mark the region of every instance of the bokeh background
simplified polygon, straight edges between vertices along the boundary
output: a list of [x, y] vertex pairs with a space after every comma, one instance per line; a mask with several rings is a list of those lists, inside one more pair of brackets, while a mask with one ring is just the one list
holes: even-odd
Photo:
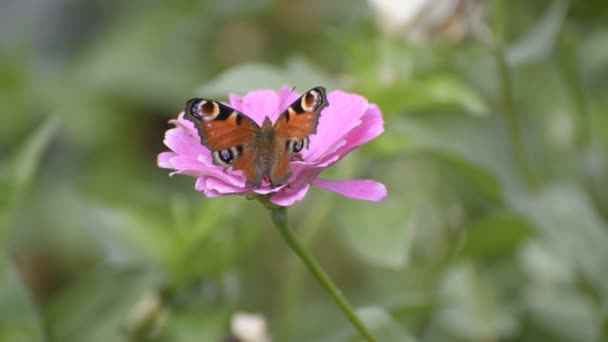
[[[208, 199], [194, 190], [194, 179], [174, 176], [156, 166], [156, 155], [164, 150], [163, 133], [191, 96], [225, 99], [229, 93], [290, 85], [302, 91], [316, 85], [360, 93], [383, 109], [386, 133], [323, 174], [332, 178], [371, 178], [386, 184], [390, 196], [382, 203], [358, 202], [316, 189], [289, 210], [291, 224], [382, 341], [599, 341], [608, 339], [608, 12], [605, 1], [426, 0], [160, 1], [1, 0], [0, 9], [0, 341], [221, 341], [240, 334], [230, 327], [236, 312], [250, 312], [266, 322], [267, 334], [275, 341], [357, 341], [357, 334], [272, 228], [268, 213], [259, 203], [239, 197]], [[262, 342], [267, 337], [241, 336], [243, 342]]]

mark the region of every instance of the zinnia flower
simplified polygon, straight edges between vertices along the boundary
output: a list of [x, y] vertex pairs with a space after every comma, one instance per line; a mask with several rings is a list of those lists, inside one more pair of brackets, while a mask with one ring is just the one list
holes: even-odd
[[[176, 126], [165, 133], [164, 144], [172, 150], [158, 154], [158, 167], [176, 170], [170, 174], [183, 174], [196, 177], [195, 189], [202, 192], [208, 197], [216, 197], [228, 195], [269, 195], [271, 203], [281, 206], [288, 206], [304, 198], [311, 184], [353, 199], [380, 201], [388, 194], [384, 185], [370, 180], [328, 180], [318, 178], [322, 171], [338, 162], [351, 151], [376, 137], [383, 132], [383, 120], [381, 112], [377, 105], [369, 103], [364, 97], [340, 91], [333, 91], [327, 95], [329, 106], [322, 111], [316, 134], [309, 136], [309, 149], [305, 149], [300, 152], [301, 157], [290, 161], [291, 177], [286, 184], [273, 188], [266, 182], [259, 188], [246, 187], [246, 180], [241, 171], [236, 171], [213, 164], [211, 151], [201, 144], [198, 133], [192, 122], [184, 119], [184, 112], [180, 113], [177, 119], [169, 121]], [[288, 87], [283, 87], [278, 93], [272, 90], [255, 90], [242, 97], [231, 94], [229, 106], [243, 113], [260, 125], [267, 115], [273, 123], [285, 109], [300, 96]]]

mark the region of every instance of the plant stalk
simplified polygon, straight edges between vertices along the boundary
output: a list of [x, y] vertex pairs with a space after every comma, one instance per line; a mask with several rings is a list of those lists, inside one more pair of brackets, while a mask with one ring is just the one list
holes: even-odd
[[368, 329], [356, 314], [344, 295], [336, 286], [325, 272], [317, 261], [297, 238], [293, 232], [289, 229], [287, 221], [287, 208], [273, 205], [269, 203], [262, 201], [271, 212], [272, 219], [276, 228], [292, 250], [301, 260], [320, 284], [333, 299], [347, 318], [357, 330], [364, 339], [370, 342], [375, 342], [376, 340]]
[[525, 180], [528, 190], [534, 191], [538, 191], [540, 187], [540, 183], [536, 175], [533, 170], [525, 148], [525, 144], [521, 130], [521, 123], [514, 106], [513, 85], [510, 68], [505, 56], [506, 52], [504, 46], [505, 37], [507, 34], [507, 27], [509, 7], [507, 2], [503, 0], [497, 0], [494, 18], [494, 37], [491, 48], [494, 55], [498, 70], [498, 75], [501, 87], [501, 99], [511, 146], [515, 160], [521, 175]]

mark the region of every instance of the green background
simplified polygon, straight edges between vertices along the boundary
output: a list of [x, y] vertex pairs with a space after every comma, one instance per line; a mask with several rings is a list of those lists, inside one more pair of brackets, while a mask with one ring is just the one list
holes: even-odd
[[[246, 1], [148, 1], [4, 0], [0, 12], [0, 334], [1, 341], [220, 341], [230, 335], [230, 316], [239, 310], [264, 314], [274, 341], [357, 341], [356, 331], [292, 254], [272, 226], [268, 213], [259, 203], [240, 197], [208, 199], [194, 190], [194, 178], [168, 176], [168, 170], [156, 167], [156, 155], [165, 150], [162, 136], [190, 96], [203, 96], [225, 100], [228, 93], [291, 85], [302, 91], [315, 84], [361, 94], [384, 110], [385, 133], [324, 173], [324, 177], [337, 179], [366, 178], [385, 183], [390, 195], [381, 203], [355, 201], [315, 188], [289, 210], [290, 222], [381, 341], [524, 341], [557, 340], [595, 341], [608, 339], [608, 6], [602, 1], [482, 1], [482, 32], [455, 41], [437, 31], [428, 42], [408, 43], [403, 33], [389, 34], [381, 30], [370, 4], [364, 1]], [[154, 304], [138, 319], [133, 312], [144, 303]]]

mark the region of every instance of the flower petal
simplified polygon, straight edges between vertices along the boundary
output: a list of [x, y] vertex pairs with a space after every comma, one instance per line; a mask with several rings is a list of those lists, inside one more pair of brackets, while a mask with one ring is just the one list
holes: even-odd
[[309, 184], [305, 184], [301, 187], [297, 188], [293, 188], [279, 192], [274, 195], [270, 198], [270, 202], [276, 205], [283, 206], [289, 206], [297, 201], [302, 200], [305, 196], [310, 186]]
[[[235, 96], [230, 96], [231, 104], [233, 108], [239, 107], [244, 114], [253, 120], [259, 125], [262, 124], [266, 116], [272, 117], [275, 112], [280, 111], [278, 94], [272, 90], [259, 90], [251, 92], [239, 99]], [[232, 102], [233, 100], [238, 100], [234, 102]]]
[[371, 104], [361, 119], [361, 124], [350, 131], [346, 136], [343, 144], [336, 150], [325, 155], [321, 160], [317, 161], [318, 166], [328, 167], [336, 163], [351, 151], [368, 142], [381, 134], [384, 130], [384, 125], [381, 113], [377, 105]]
[[208, 177], [205, 183], [205, 187], [206, 189], [215, 191], [221, 194], [227, 194], [244, 193], [248, 192], [248, 189], [243, 187], [244, 186], [239, 186], [227, 183], [217, 178]]
[[[205, 154], [210, 157], [210, 151], [201, 145], [198, 135], [191, 135], [183, 126], [178, 126], [167, 131], [165, 135], [164, 144], [174, 152], [180, 155], [189, 156], [195, 159], [200, 155]], [[182, 122], [187, 120], [180, 120], [180, 125], [184, 123]]]
[[361, 124], [357, 127], [350, 131], [346, 138], [347, 142], [345, 146], [341, 148], [339, 153], [346, 153], [370, 141], [381, 134], [384, 130], [384, 124], [381, 112], [376, 104], [370, 104], [364, 115], [361, 118]]
[[157, 160], [157, 165], [162, 168], [172, 168], [172, 166], [170, 163], [170, 159], [176, 156], [177, 156], [177, 154], [173, 152], [162, 152], [158, 155]]
[[301, 96], [301, 94], [295, 91], [295, 87], [283, 86], [279, 92], [278, 97], [278, 107], [273, 113], [269, 114], [270, 120], [274, 123], [285, 110]]
[[335, 91], [328, 94], [328, 98], [329, 106], [322, 111], [316, 134], [310, 136], [310, 149], [303, 151], [302, 156], [305, 160], [316, 160], [320, 158], [336, 144], [340, 142], [347, 133], [361, 124], [361, 118], [369, 107], [367, 100], [363, 97], [358, 95], [345, 93], [341, 91]]
[[369, 180], [330, 180], [316, 179], [311, 182], [314, 185], [350, 198], [362, 200], [366, 200], [378, 202], [385, 198], [387, 195], [387, 189], [383, 184]]

